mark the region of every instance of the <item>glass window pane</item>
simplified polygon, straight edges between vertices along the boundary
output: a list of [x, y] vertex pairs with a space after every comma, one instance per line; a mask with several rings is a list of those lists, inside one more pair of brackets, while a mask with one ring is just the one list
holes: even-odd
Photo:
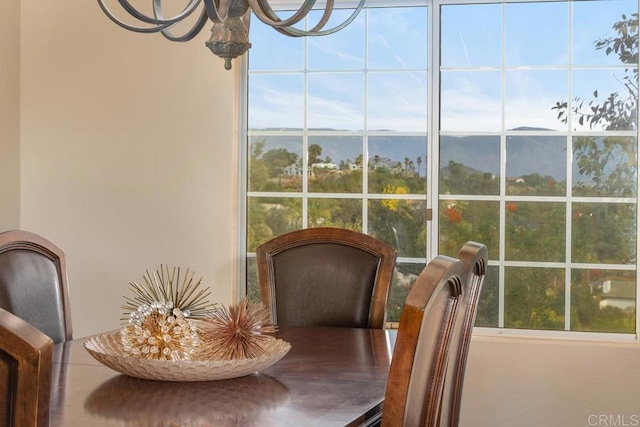
[[[308, 37], [308, 69], [313, 70], [351, 70], [364, 68], [365, 46], [365, 13], [360, 13], [347, 27], [333, 34], [317, 37]], [[330, 19], [323, 29], [328, 29], [340, 24], [352, 14], [352, 10], [344, 9], [334, 9]], [[309, 13], [308, 24], [309, 29], [317, 23], [322, 15], [322, 11], [313, 11]]]
[[302, 136], [253, 136], [249, 138], [248, 191], [301, 191], [303, 174], [302, 163]]
[[505, 267], [505, 292], [504, 323], [505, 328], [526, 329], [555, 330], [564, 330], [564, 304], [565, 282], [564, 269]]
[[502, 62], [502, 6], [498, 4], [483, 4], [479, 5], [447, 5], [441, 7], [441, 63], [443, 67], [484, 66], [499, 66]]
[[636, 260], [636, 205], [621, 203], [617, 204], [609, 203], [573, 203], [572, 208], [572, 262], [590, 263], [635, 264]]
[[[636, 333], [637, 161], [638, 41], [637, 26], [625, 26], [637, 20], [638, 0], [532, 1], [437, 5], [436, 9], [379, 4], [362, 12], [355, 23], [330, 37], [287, 38], [254, 20], [252, 27], [254, 47], [262, 51], [249, 58], [247, 176], [247, 248], [252, 248], [269, 238], [300, 227], [336, 226], [365, 231], [396, 247], [402, 260], [392, 286], [388, 321], [398, 321], [403, 301], [422, 268], [428, 245], [437, 238], [437, 253], [454, 256], [468, 239], [487, 244], [491, 261], [478, 308], [476, 326], [623, 333]], [[440, 70], [428, 70], [433, 35], [429, 26], [432, 18], [438, 19]], [[433, 221], [435, 236], [427, 236], [426, 205], [434, 203], [437, 216]], [[251, 292], [258, 292], [253, 261], [248, 253], [248, 283]], [[438, 163], [428, 167], [427, 154], [438, 152]], [[352, 11], [342, 10], [331, 21], [340, 21]], [[314, 11], [304, 25], [317, 20], [321, 12]], [[438, 188], [427, 185], [437, 172]], [[440, 102], [436, 116], [431, 110], [435, 99]], [[427, 140], [432, 131], [437, 141]]]
[[[252, 16], [250, 27], [250, 35], [249, 39], [252, 45], [248, 52], [249, 68], [253, 71], [288, 70], [302, 70], [304, 67], [304, 38], [287, 37], [281, 34], [271, 27], [266, 25], [256, 18]], [[279, 15], [284, 19], [292, 13], [279, 12]], [[273, 44], [277, 44], [277, 49], [272, 48]]]
[[621, 271], [602, 269], [573, 269], [572, 273], [571, 302], [571, 330], [595, 332], [608, 332], [635, 333], [636, 307], [636, 271]]
[[247, 252], [254, 252], [256, 247], [265, 242], [275, 237], [290, 231], [302, 228], [302, 200], [298, 198], [291, 198], [249, 197], [247, 205]]
[[567, 131], [567, 125], [558, 119], [557, 111], [552, 109], [560, 99], [566, 99], [568, 94], [568, 71], [542, 70], [525, 71], [521, 70], [506, 71], [506, 83], [505, 95], [506, 99], [505, 112], [505, 129], [510, 130], [556, 130]]
[[368, 141], [369, 175], [368, 185], [369, 193], [388, 194], [426, 194], [426, 151], [427, 147], [426, 136], [402, 136], [390, 135], [388, 136], [371, 136]]
[[636, 162], [637, 150], [637, 138], [628, 136], [617, 136], [599, 137], [579, 136], [573, 138], [573, 196], [600, 196], [635, 197], [637, 193], [637, 166]]
[[565, 260], [565, 203], [515, 202], [506, 202], [505, 247], [505, 256], [506, 260], [561, 262]]
[[246, 271], [247, 279], [247, 299], [250, 301], [254, 301], [256, 302], [261, 301], [260, 297], [258, 277], [257, 266], [257, 259], [254, 257], [247, 257], [246, 260], [247, 266], [246, 264], [247, 272]]
[[440, 141], [440, 194], [474, 194], [497, 195], [500, 191], [500, 136], [466, 136], [462, 137], [450, 136], [441, 136]]
[[248, 81], [248, 129], [286, 128], [302, 129], [304, 121], [304, 87], [302, 74], [286, 74], [282, 75], [253, 75]]
[[477, 70], [479, 71], [441, 71], [440, 129], [444, 131], [498, 131], [502, 129], [502, 103], [501, 99], [502, 93], [502, 86], [501, 73], [496, 71]]
[[441, 200], [439, 206], [439, 217], [440, 225], [438, 253], [454, 257], [465, 242], [470, 240], [481, 242], [487, 246], [490, 259], [498, 259], [499, 249], [499, 203], [491, 201]]
[[637, 126], [637, 97], [638, 80], [637, 69], [597, 69], [593, 70], [576, 70], [573, 74], [573, 97], [571, 106], [572, 116], [572, 128], [579, 131], [596, 130], [635, 130]]
[[[626, 19], [632, 19], [631, 14], [638, 9], [637, 0], [603, 0], [599, 1], [579, 1], [573, 2], [573, 62], [582, 65], [616, 65], [624, 63], [614, 52], [606, 55], [606, 48], [596, 49], [596, 42], [609, 37], [614, 38], [621, 35], [612, 29], [616, 23], [625, 21], [622, 16], [626, 15]], [[637, 36], [630, 47], [637, 52]]]
[[368, 74], [367, 121], [368, 130], [389, 130], [407, 132], [427, 132], [427, 72], [409, 71], [407, 72], [381, 72]]
[[330, 199], [326, 198], [318, 199], [310, 198], [308, 201], [308, 227], [335, 227], [351, 229], [357, 231], [362, 231], [362, 201], [359, 199]]
[[334, 193], [339, 192], [362, 192], [362, 151], [363, 147], [362, 137], [338, 136], [309, 136], [308, 160], [309, 174], [309, 191]]
[[413, 257], [424, 258], [426, 251], [426, 202], [418, 200], [390, 199], [368, 201], [368, 233], [396, 248], [400, 257]]
[[408, 294], [419, 275], [425, 267], [425, 263], [397, 263], [395, 271], [392, 279], [387, 306], [387, 322], [399, 322], [402, 309]]
[[551, 65], [568, 64], [569, 58], [569, 31], [568, 26], [569, 2], [533, 2], [531, 3], [512, 3], [506, 5], [506, 65], [512, 66]]
[[540, 196], [562, 196], [566, 194], [566, 167], [567, 161], [566, 156], [567, 150], [566, 137], [540, 136], [530, 135], [532, 136], [507, 136], [506, 143], [506, 174], [507, 178], [506, 185], [506, 194], [511, 195]]
[[488, 266], [486, 274], [483, 283], [478, 303], [475, 326], [480, 327], [499, 327], [499, 268], [496, 266]]
[[423, 7], [405, 8], [374, 8], [367, 10], [367, 60], [369, 69], [427, 69], [428, 31], [428, 7]]
[[308, 129], [362, 130], [364, 125], [364, 78], [362, 73], [321, 73], [308, 75]]

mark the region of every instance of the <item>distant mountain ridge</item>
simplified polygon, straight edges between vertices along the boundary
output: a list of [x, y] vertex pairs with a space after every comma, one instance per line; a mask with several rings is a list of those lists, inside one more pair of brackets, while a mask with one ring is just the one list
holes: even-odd
[[[535, 133], [554, 131], [546, 128], [523, 126], [511, 130], [522, 132], [522, 135], [508, 135], [507, 172], [508, 176], [521, 176], [537, 173], [544, 176], [552, 176], [558, 181], [566, 181], [566, 137], [561, 135], [540, 135]], [[440, 137], [440, 169], [447, 168], [449, 161], [454, 161], [467, 167], [476, 172], [500, 176], [500, 135], [488, 135], [444, 135]], [[386, 159], [385, 164], [405, 164], [405, 157], [416, 164], [420, 157], [422, 174], [427, 166], [427, 135], [382, 134], [369, 136], [369, 162], [376, 156], [380, 159]], [[329, 159], [336, 164], [352, 162], [362, 154], [362, 138], [359, 134], [335, 135], [330, 134], [309, 135], [309, 144], [317, 144], [322, 146], [321, 160]], [[276, 148], [283, 148], [302, 157], [302, 135], [252, 135], [249, 139], [253, 142], [260, 140], [265, 140], [264, 152]], [[253, 130], [267, 132], [302, 132], [300, 128], [275, 128]], [[314, 128], [309, 130], [331, 132], [344, 132], [337, 129]]]

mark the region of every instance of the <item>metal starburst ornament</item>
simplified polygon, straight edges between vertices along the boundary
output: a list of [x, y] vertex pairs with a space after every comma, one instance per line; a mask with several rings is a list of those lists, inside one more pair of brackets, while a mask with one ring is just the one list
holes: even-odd
[[202, 351], [210, 358], [216, 360], [228, 360], [254, 358], [265, 354], [264, 344], [275, 338], [267, 334], [273, 333], [277, 330], [269, 321], [269, 311], [262, 303], [254, 302], [248, 302], [245, 297], [239, 305], [218, 308], [209, 314], [200, 324], [200, 334], [203, 347]]
[[171, 273], [167, 266], [162, 265], [153, 275], [148, 271], [143, 275], [144, 283], [130, 282], [134, 297], [125, 297], [126, 302], [123, 306], [126, 324], [119, 333], [123, 351], [130, 356], [143, 359], [168, 360], [192, 360], [199, 352], [200, 342], [196, 320], [204, 317], [216, 307], [205, 298], [210, 295], [209, 288], [201, 288], [201, 279], [194, 283], [193, 275], [188, 269], [182, 278], [180, 268], [174, 267]]
[[206, 298], [211, 294], [209, 287], [201, 288], [202, 278], [197, 281], [193, 280], [194, 273], [187, 270], [182, 278], [180, 267], [174, 267], [170, 273], [168, 265], [161, 265], [159, 270], [152, 274], [147, 270], [143, 276], [144, 283], [140, 284], [134, 281], [129, 284], [135, 296], [131, 298], [125, 296], [126, 303], [121, 307], [125, 310], [123, 321], [130, 321], [130, 318], [143, 303], [151, 307], [155, 302], [163, 305], [171, 304], [171, 309], [176, 308], [180, 310], [185, 317], [196, 319], [206, 317], [207, 313], [215, 309], [215, 305], [210, 303]]
[[191, 360], [196, 353], [200, 344], [196, 322], [186, 318], [180, 309], [172, 307], [171, 303], [163, 303], [155, 302], [150, 305], [142, 304], [131, 315], [130, 325], [123, 327], [120, 333], [120, 338], [124, 352], [131, 356], [143, 359], [166, 360]]

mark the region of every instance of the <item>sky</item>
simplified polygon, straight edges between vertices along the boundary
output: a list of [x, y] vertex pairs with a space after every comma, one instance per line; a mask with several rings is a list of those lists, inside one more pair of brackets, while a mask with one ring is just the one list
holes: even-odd
[[[442, 129], [454, 131], [496, 131], [524, 126], [566, 130], [551, 108], [557, 101], [567, 100], [574, 95], [588, 97], [596, 87], [602, 93], [619, 89], [622, 70], [610, 68], [618, 64], [617, 56], [594, 50], [593, 41], [612, 32], [611, 27], [624, 13], [629, 14], [637, 9], [637, 0], [576, 1], [572, 7], [565, 2], [499, 4], [451, 5], [442, 7], [441, 85], [442, 89]], [[320, 37], [288, 38], [252, 17], [250, 40], [253, 45], [249, 54], [251, 71], [281, 71], [286, 75], [263, 74], [250, 76], [250, 111], [249, 124], [250, 128], [307, 126], [354, 130], [390, 129], [402, 132], [426, 132], [428, 112], [427, 50], [428, 44], [428, 7], [374, 9], [361, 14], [348, 27], [333, 35]], [[304, 84], [305, 46], [307, 50], [308, 94], [305, 111]], [[347, 16], [347, 11], [336, 11], [332, 24]], [[369, 71], [368, 80], [364, 76], [365, 65]]]
[[[610, 27], [623, 17], [637, 11], [638, 0], [602, 0], [594, 1], [463, 5], [444, 5], [441, 18], [440, 130], [445, 133], [502, 132], [523, 127], [568, 132], [569, 125], [561, 122], [552, 108], [556, 103], [578, 97], [588, 102], [596, 89], [603, 95], [624, 89], [620, 79], [626, 74], [616, 55], [595, 49], [594, 42], [603, 37], [616, 35]], [[372, 132], [390, 130], [409, 134], [394, 142], [369, 136], [369, 157], [377, 155], [395, 160], [426, 158], [426, 137], [429, 125], [428, 34], [429, 10], [426, 6], [408, 8], [374, 9], [363, 12], [350, 26], [331, 36], [300, 38], [287, 38], [253, 18], [250, 37], [253, 46], [249, 53], [249, 125], [250, 129], [273, 128], [321, 128]], [[512, 176], [540, 173], [564, 182], [567, 172], [566, 137], [541, 136], [525, 138], [508, 137], [505, 174]], [[441, 137], [440, 167], [453, 160], [496, 175], [500, 175], [500, 146], [480, 136], [452, 137]], [[328, 156], [335, 162], [354, 158], [363, 151], [361, 143], [339, 138], [339, 143], [324, 143], [322, 157]], [[331, 25], [348, 16], [348, 11], [337, 11]], [[573, 122], [571, 128], [580, 131], [590, 129]], [[302, 148], [300, 140], [294, 144], [301, 156]], [[581, 178], [574, 172], [574, 181]]]

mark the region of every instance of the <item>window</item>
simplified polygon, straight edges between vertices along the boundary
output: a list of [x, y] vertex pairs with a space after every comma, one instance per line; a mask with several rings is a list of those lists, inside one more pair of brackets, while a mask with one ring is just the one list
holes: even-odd
[[398, 268], [389, 302], [389, 321], [397, 321], [406, 294], [427, 260], [437, 253], [454, 255], [466, 240], [483, 241], [489, 248], [490, 267], [481, 298], [476, 327], [636, 334], [637, 158], [638, 41], [636, 0], [473, 3], [425, 1], [423, 5], [400, 7], [397, 2], [364, 10], [350, 26], [332, 36], [288, 39], [253, 18], [247, 82], [247, 147], [246, 242], [248, 295], [258, 297], [254, 250], [257, 245], [277, 235], [302, 227], [337, 226], [360, 230], [379, 238], [399, 249]]

